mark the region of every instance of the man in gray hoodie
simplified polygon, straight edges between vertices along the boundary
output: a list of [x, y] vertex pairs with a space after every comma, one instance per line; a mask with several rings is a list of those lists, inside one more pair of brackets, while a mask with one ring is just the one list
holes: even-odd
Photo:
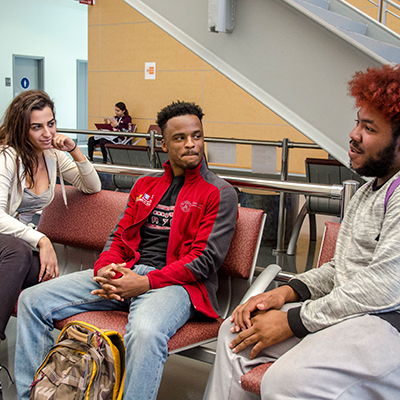
[[[392, 67], [387, 65], [382, 68], [370, 68], [365, 72], [357, 72], [349, 83], [349, 94], [355, 98], [358, 110], [355, 129], [350, 133], [350, 165], [362, 176], [376, 177], [359, 189], [351, 200], [340, 228], [334, 258], [320, 267], [298, 275], [285, 285], [254, 297], [236, 309], [220, 330], [215, 368], [208, 398], [222, 400], [255, 399], [259, 397], [243, 390], [240, 385], [240, 377], [254, 367], [265, 362], [275, 361], [262, 378], [261, 395], [262, 400], [313, 399], [399, 399], [400, 387], [400, 255], [400, 189], [395, 190], [400, 173], [400, 66]], [[388, 196], [388, 187], [393, 194]]]

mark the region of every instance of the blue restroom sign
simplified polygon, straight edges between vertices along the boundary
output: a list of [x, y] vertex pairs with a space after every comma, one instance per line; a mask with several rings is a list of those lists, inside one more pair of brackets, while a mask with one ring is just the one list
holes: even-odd
[[27, 89], [29, 87], [30, 83], [28, 78], [25, 77], [21, 79], [21, 85], [23, 89]]

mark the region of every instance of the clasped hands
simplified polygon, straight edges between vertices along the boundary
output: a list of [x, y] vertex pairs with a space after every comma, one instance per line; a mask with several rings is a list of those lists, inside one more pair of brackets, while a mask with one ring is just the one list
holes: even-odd
[[289, 326], [286, 312], [279, 309], [287, 302], [294, 301], [296, 297], [296, 293], [288, 286], [283, 286], [271, 291], [257, 295], [251, 298], [245, 303], [237, 307], [233, 312], [230, 320], [234, 324], [230, 331], [238, 334], [235, 339], [231, 342], [229, 346], [235, 354], [254, 344], [249, 357], [253, 360], [261, 350], [272, 345], [279, 343], [294, 335]]
[[[148, 277], [146, 276], [139, 275], [133, 271], [125, 267], [127, 263], [117, 264], [113, 263], [100, 269], [97, 273], [97, 275], [92, 279], [100, 285], [100, 288], [92, 291], [91, 294], [104, 298], [112, 300], [124, 301], [125, 299], [138, 296], [150, 290], [150, 283]], [[117, 273], [121, 273], [121, 277], [115, 279]]]

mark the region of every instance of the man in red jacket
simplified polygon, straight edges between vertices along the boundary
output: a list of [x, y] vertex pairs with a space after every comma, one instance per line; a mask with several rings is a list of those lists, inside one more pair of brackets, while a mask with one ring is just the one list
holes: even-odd
[[163, 135], [162, 146], [170, 158], [164, 165], [164, 172], [144, 176], [138, 179], [131, 191], [128, 203], [94, 267], [95, 278], [91, 270], [70, 274], [38, 286], [36, 291], [24, 291], [19, 301], [18, 332], [16, 356], [16, 365], [25, 365], [24, 369], [17, 368], [15, 373], [19, 399], [29, 399], [29, 386], [36, 370], [53, 343], [51, 332], [54, 320], [59, 320], [83, 311], [106, 310], [129, 310], [129, 320], [125, 337], [126, 352], [126, 375], [124, 389], [124, 399], [156, 399], [164, 365], [168, 352], [167, 341], [187, 320], [199, 313], [215, 318], [218, 314], [216, 291], [218, 286], [217, 271], [225, 258], [234, 230], [237, 214], [237, 197], [233, 187], [208, 170], [204, 158], [204, 143], [201, 108], [192, 103], [175, 102], [161, 110], [157, 120]]

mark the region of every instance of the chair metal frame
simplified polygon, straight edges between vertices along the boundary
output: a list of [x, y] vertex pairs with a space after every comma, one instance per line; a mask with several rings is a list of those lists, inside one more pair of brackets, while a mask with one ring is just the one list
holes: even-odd
[[[307, 195], [305, 203], [299, 213], [294, 224], [287, 250], [287, 255], [295, 255], [296, 251], [297, 242], [303, 222], [308, 213], [309, 217], [310, 241], [317, 241], [316, 224], [316, 219], [315, 214], [331, 215], [340, 217], [341, 213], [341, 199], [336, 199], [324, 198], [316, 196]], [[305, 163], [306, 175], [310, 183], [320, 183], [332, 185], [339, 184], [347, 180], [354, 180], [362, 184], [365, 182], [360, 176], [336, 160], [332, 159], [328, 159], [306, 158]]]

